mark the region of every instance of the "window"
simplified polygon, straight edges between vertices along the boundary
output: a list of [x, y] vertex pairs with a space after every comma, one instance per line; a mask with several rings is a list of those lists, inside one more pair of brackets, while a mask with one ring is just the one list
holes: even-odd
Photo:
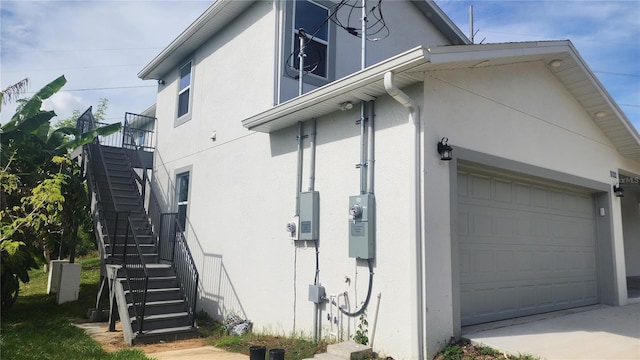
[[327, 52], [329, 37], [329, 11], [327, 8], [307, 0], [300, 0], [295, 2], [295, 12], [293, 30], [294, 68], [299, 69], [299, 59], [298, 55], [301, 35], [299, 29], [304, 29], [308, 39], [304, 51], [306, 56], [304, 62], [304, 70], [309, 73], [323, 78], [327, 78]]
[[178, 99], [178, 110], [177, 114], [178, 118], [179, 118], [185, 115], [189, 112], [190, 105], [191, 75], [192, 62], [190, 61], [181, 67], [180, 72], [179, 86]]
[[186, 229], [186, 224], [188, 204], [189, 180], [189, 172], [178, 174], [176, 179], [177, 189], [177, 203], [178, 221], [183, 231]]

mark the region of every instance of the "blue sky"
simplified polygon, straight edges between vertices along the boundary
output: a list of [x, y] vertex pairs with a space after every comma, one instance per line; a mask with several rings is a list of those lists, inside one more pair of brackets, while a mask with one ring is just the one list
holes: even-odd
[[[27, 76], [30, 80], [29, 91], [35, 91], [63, 73], [69, 81], [63, 90], [44, 104], [63, 118], [70, 116], [74, 109], [83, 110], [91, 105], [96, 106], [101, 98], [109, 99], [109, 109], [106, 117], [109, 122], [121, 121], [125, 112], [141, 112], [155, 102], [156, 82], [137, 79], [137, 73], [210, 5], [211, 1], [116, 1], [20, 1], [2, 0], [0, 4], [0, 85], [3, 89]], [[475, 41], [486, 43], [570, 39], [583, 58], [636, 128], [640, 130], [640, 1], [490, 1], [435, 0], [435, 1], [465, 34], [469, 35], [468, 8], [472, 3], [474, 10]], [[4, 124], [16, 108], [10, 104], [3, 107], [1, 117]], [[389, 7], [395, 0], [384, 0]]]

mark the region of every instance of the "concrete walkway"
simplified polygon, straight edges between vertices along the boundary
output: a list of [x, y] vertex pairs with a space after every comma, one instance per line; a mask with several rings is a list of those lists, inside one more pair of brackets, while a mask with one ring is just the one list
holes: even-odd
[[168, 351], [146, 354], [147, 357], [159, 360], [233, 360], [248, 360], [249, 356], [241, 354], [228, 352], [211, 346], [198, 347], [200, 348]]
[[527, 354], [549, 360], [564, 359], [640, 359], [640, 303], [621, 307], [596, 306], [588, 308], [576, 309], [531, 317], [511, 320], [495, 323], [463, 328], [462, 336], [477, 344], [482, 344], [512, 355]]

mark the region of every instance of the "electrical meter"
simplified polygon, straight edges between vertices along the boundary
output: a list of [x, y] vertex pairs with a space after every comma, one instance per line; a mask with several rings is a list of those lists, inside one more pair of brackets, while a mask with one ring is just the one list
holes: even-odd
[[373, 194], [363, 194], [349, 197], [349, 256], [355, 258], [366, 259], [370, 259], [374, 258], [375, 230], [375, 199]]

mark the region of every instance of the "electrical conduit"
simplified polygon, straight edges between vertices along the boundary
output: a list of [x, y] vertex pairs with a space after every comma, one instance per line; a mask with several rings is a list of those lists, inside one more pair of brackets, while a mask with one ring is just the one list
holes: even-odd
[[394, 82], [394, 75], [391, 71], [384, 74], [384, 83], [385, 89], [389, 95], [406, 108], [409, 112], [409, 117], [414, 126], [413, 137], [414, 148], [410, 155], [414, 166], [411, 186], [412, 192], [412, 212], [414, 215], [411, 219], [412, 227], [413, 231], [412, 236], [415, 241], [415, 250], [416, 256], [414, 260], [416, 272], [416, 295], [412, 298], [417, 299], [416, 309], [417, 315], [416, 333], [417, 339], [414, 339], [418, 346], [418, 355], [420, 360], [424, 360], [424, 313], [423, 280], [422, 232], [421, 209], [421, 174], [420, 135], [420, 110], [418, 104], [405, 93], [396, 86]]

